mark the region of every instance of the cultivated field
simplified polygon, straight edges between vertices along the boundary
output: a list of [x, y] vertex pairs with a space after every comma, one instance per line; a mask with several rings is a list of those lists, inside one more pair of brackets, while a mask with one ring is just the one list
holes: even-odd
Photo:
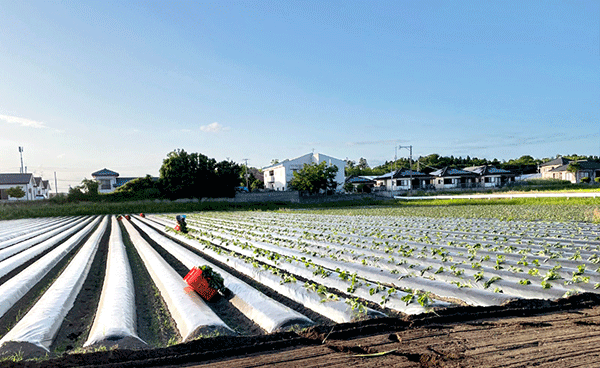
[[[117, 221], [114, 216], [77, 216], [0, 221], [0, 352], [10, 360], [110, 348], [156, 348], [213, 336], [258, 336], [280, 331], [300, 331], [308, 327], [420, 314], [438, 315], [465, 306], [494, 307], [531, 299], [559, 299], [584, 292], [595, 293], [600, 286], [600, 225], [587, 222], [526, 221], [455, 217], [397, 216], [379, 208], [331, 211], [229, 212], [208, 212], [188, 214], [189, 235], [173, 231], [174, 215], [131, 216], [131, 220]], [[205, 264], [220, 272], [230, 293], [213, 303], [205, 303], [197, 294], [188, 291], [182, 279], [191, 267]]]

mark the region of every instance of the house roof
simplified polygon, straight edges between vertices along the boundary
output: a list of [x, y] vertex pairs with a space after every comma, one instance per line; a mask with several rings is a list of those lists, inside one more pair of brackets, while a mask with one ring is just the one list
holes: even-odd
[[472, 172], [477, 174], [481, 176], [490, 175], [508, 174], [512, 174], [512, 172], [508, 170], [503, 169], [492, 166], [487, 165], [483, 165], [481, 166], [476, 166], [464, 168], [463, 170]]
[[418, 177], [424, 177], [428, 176], [428, 175], [421, 172], [408, 169], [402, 169], [394, 171], [385, 174], [381, 176], [376, 177], [377, 180], [382, 180], [394, 178], [395, 179], [403, 178]]
[[0, 174], [0, 185], [10, 185], [25, 184], [29, 184], [31, 180], [33, 174], [29, 173], [7, 173], [5, 174]]
[[119, 174], [115, 172], [105, 168], [104, 169], [97, 171], [93, 173], [92, 174], [93, 177], [104, 176], [119, 176]]
[[360, 176], [355, 176], [357, 175], [349, 177], [346, 181], [347, 183], [362, 184], [362, 183], [367, 184], [375, 183], [374, 182], [374, 178], [376, 177]]
[[38, 188], [39, 187], [41, 186], [42, 178], [40, 177], [34, 177], [35, 184]]
[[563, 165], [567, 165], [571, 160], [566, 159], [562, 157], [560, 157], [555, 159], [541, 164], [540, 166], [550, 166], [557, 165], [561, 166]]
[[[579, 160], [581, 161], [576, 161], [580, 166], [580, 170], [578, 171], [593, 170], [600, 170], [600, 162], [584, 160]], [[559, 166], [548, 171], [551, 172], [560, 172], [567, 171], [569, 166], [570, 161], [569, 163]]]
[[50, 189], [49, 181], [47, 180], [43, 180], [42, 183], [42, 188], [45, 189]]
[[[344, 162], [344, 168], [345, 164], [344, 160], [339, 159], [320, 153], [309, 153], [292, 159], [286, 159], [275, 164], [267, 166], [262, 169], [264, 171], [272, 169], [282, 165], [287, 162], [300, 161], [304, 161], [301, 159], [307, 159], [310, 157], [313, 163], [315, 159], [319, 163], [323, 161], [336, 160]], [[340, 169], [342, 168], [337, 168]]]
[[477, 174], [473, 172], [455, 168], [444, 167], [444, 168], [438, 170], [430, 173], [431, 176], [441, 177], [454, 176], [476, 176]]

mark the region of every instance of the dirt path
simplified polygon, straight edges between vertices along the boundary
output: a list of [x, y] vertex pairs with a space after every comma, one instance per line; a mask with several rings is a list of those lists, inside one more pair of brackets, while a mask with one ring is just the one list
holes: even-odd
[[522, 301], [501, 307], [464, 307], [449, 309], [438, 313], [404, 318], [386, 318], [355, 323], [313, 327], [298, 334], [291, 332], [268, 335], [208, 338], [160, 349], [132, 351], [125, 350], [69, 355], [62, 358], [40, 362], [0, 363], [0, 367], [65, 367], [76, 366], [183, 367], [207, 367], [216, 368], [247, 367], [426, 367], [595, 367], [600, 359], [600, 295], [584, 294], [556, 302], [542, 301]]

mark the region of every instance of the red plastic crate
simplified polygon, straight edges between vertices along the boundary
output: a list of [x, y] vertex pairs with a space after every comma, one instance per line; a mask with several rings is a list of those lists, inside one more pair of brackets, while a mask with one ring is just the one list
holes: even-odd
[[193, 267], [184, 278], [184, 281], [198, 293], [204, 300], [209, 301], [215, 297], [218, 292], [217, 290], [209, 286], [208, 282], [202, 274], [202, 270], [196, 267]]

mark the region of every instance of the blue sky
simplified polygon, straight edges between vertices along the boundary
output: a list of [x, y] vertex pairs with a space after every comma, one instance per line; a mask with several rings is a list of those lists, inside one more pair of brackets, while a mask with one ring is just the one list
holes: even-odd
[[[125, 176], [156, 175], [166, 154], [178, 147], [221, 160], [227, 159], [257, 167], [267, 166], [272, 159], [294, 158], [314, 150], [331, 156], [356, 160], [364, 156], [372, 167], [394, 158], [395, 145], [412, 145], [414, 156], [432, 154], [509, 159], [529, 154], [537, 158], [566, 154], [600, 155], [600, 1], [230, 1], [225, 2], [72, 1], [0, 1], [0, 172], [19, 172], [19, 146], [24, 146], [24, 160], [28, 171], [52, 180], [56, 171], [60, 192], [105, 166]], [[400, 150], [399, 155], [408, 156], [408, 150]]]

